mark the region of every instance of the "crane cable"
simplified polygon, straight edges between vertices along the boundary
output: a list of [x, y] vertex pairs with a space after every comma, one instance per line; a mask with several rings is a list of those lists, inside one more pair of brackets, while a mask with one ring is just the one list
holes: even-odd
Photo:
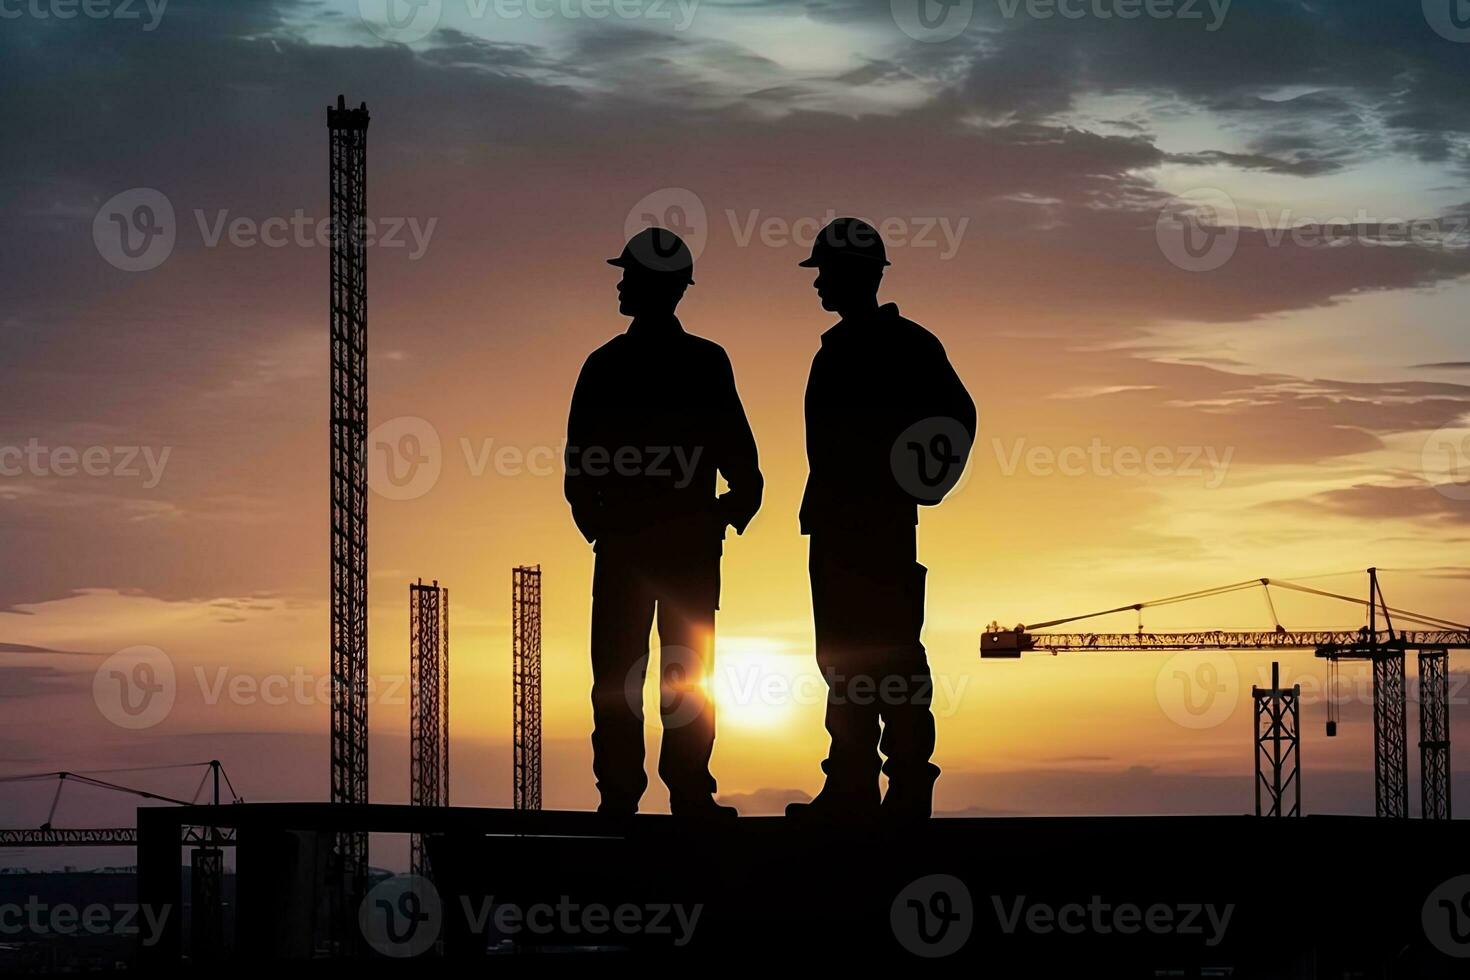
[[[1376, 605], [1368, 600], [1304, 586], [1293, 582], [1263, 577], [1211, 588], [1203, 589], [1143, 602], [1138, 602], [1101, 611], [1023, 626], [1024, 630], [1044, 629], [1130, 610], [1138, 612], [1141, 632], [1141, 610], [1216, 596], [1259, 586], [1264, 589], [1278, 631], [1283, 629], [1270, 596], [1269, 587], [1273, 585], [1294, 591], [1348, 602], [1365, 607]], [[1441, 618], [1415, 613], [1381, 604], [1380, 608], [1405, 620], [1436, 629], [1470, 632], [1470, 626]]]
[[[191, 768], [202, 765], [205, 770], [191, 800], [184, 800], [95, 778], [82, 772], [68, 771], [58, 771], [7, 776], [0, 776], [0, 783], [17, 783], [56, 779], [57, 783], [43, 828], [50, 828], [60, 801], [62, 791], [69, 780], [100, 788], [132, 795], [145, 799], [186, 806], [195, 805], [213, 768], [211, 762], [106, 770], [95, 770], [87, 771], [104, 773]], [[241, 802], [223, 766], [219, 766], [219, 771], [230, 791], [234, 802]]]

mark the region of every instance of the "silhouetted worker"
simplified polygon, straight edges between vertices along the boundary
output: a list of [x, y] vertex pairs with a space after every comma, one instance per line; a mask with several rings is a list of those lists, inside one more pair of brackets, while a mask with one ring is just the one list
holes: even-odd
[[[675, 816], [734, 818], [736, 810], [714, 803], [716, 783], [709, 769], [715, 733], [714, 708], [703, 687], [712, 666], [721, 559], [726, 526], [742, 533], [760, 506], [763, 489], [756, 444], [736, 389], [731, 363], [720, 345], [685, 332], [674, 312], [692, 278], [692, 256], [683, 241], [666, 229], [650, 228], [633, 237], [612, 264], [624, 270], [618, 288], [621, 314], [633, 317], [629, 329], [592, 353], [583, 366], [573, 395], [568, 424], [565, 490], [577, 527], [596, 549], [591, 632], [594, 770], [601, 799], [599, 811], [621, 817], [635, 813], [646, 786], [642, 697], [648, 662], [650, 629], [656, 614], [660, 644], [660, 684], [663, 736], [658, 767]], [[716, 497], [716, 472], [725, 479], [729, 492]]]
[[[928, 818], [938, 769], [930, 761], [935, 744], [931, 678], [921, 637], [926, 569], [916, 561], [917, 506], [938, 503], [961, 477], [975, 435], [976, 407], [935, 336], [900, 315], [895, 304], [879, 305], [877, 294], [887, 260], [883, 242], [873, 227], [855, 218], [839, 218], [822, 229], [804, 266], [819, 270], [814, 284], [824, 309], [840, 314], [841, 321], [825, 332], [813, 362], [805, 397], [808, 479], [800, 510], [801, 532], [810, 536], [809, 558], [817, 660], [829, 689], [825, 724], [831, 740], [824, 787], [810, 804], [789, 804], [787, 816], [806, 821], [859, 821], [879, 816], [900, 821]], [[879, 808], [879, 767], [890, 783]]]

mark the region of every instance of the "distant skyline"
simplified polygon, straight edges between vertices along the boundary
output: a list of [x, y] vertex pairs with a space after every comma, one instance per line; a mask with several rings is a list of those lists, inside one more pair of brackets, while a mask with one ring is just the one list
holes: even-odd
[[[54, 16], [50, 0], [0, 5], [1, 125], [0, 149], [0, 543], [0, 773], [222, 758], [249, 800], [327, 797], [327, 623], [326, 105], [368, 103], [371, 423], [370, 580], [374, 800], [407, 799], [407, 581], [437, 579], [453, 591], [453, 801], [508, 803], [510, 566], [539, 561], [545, 572], [546, 805], [591, 806], [587, 645], [591, 556], [562, 499], [559, 461], [572, 385], [585, 355], [624, 327], [607, 258], [648, 219], [678, 226], [698, 254], [682, 322], [728, 349], [768, 479], [763, 511], [726, 549], [717, 681], [722, 713], [713, 766], [724, 796], [760, 813], [818, 787], [823, 746], [797, 504], [803, 479], [802, 386], [828, 317], [798, 263], [818, 225], [834, 213], [862, 215], [883, 229], [893, 263], [881, 295], [939, 336], [979, 405], [980, 431], [965, 484], [920, 524], [921, 560], [931, 568], [926, 640], [940, 687], [938, 809], [957, 813], [1242, 812], [1250, 808], [1250, 687], [1270, 671], [1267, 655], [1236, 655], [1231, 709], [1203, 728], [1178, 720], [1168, 657], [1112, 655], [980, 664], [977, 637], [987, 623], [1039, 621], [1257, 576], [1304, 578], [1357, 595], [1376, 564], [1392, 604], [1465, 621], [1470, 570], [1470, 354], [1462, 321], [1470, 296], [1470, 40], [1438, 5], [1347, 0], [1317, 8], [1292, 0], [1174, 4], [982, 2], [916, 8], [902, 0], [737, 3], [462, 0], [160, 0], [128, 16]], [[1306, 809], [1372, 812], [1371, 703], [1355, 695], [1336, 741], [1323, 740], [1320, 699], [1306, 708]], [[145, 727], [114, 724], [93, 694], [99, 664], [139, 645], [161, 651], [177, 680], [172, 709]], [[1147, 627], [1271, 627], [1257, 593], [1150, 614]], [[1357, 625], [1350, 607], [1278, 595], [1276, 611], [1289, 627]], [[39, 822], [48, 803], [0, 788], [0, 826]], [[1287, 682], [1321, 683], [1310, 652], [1281, 657]], [[1452, 655], [1455, 726], [1470, 721], [1459, 654]], [[5, 853], [0, 864], [41, 865], [35, 854]]]

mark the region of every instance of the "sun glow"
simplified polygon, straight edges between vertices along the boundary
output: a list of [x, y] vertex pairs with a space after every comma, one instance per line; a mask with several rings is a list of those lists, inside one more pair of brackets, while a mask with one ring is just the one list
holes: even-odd
[[716, 701], [720, 726], [731, 725], [742, 728], [767, 729], [782, 727], [789, 723], [797, 706], [810, 698], [825, 698], [825, 688], [813, 665], [787, 644], [766, 637], [722, 637], [717, 638], [714, 668], [709, 684]]

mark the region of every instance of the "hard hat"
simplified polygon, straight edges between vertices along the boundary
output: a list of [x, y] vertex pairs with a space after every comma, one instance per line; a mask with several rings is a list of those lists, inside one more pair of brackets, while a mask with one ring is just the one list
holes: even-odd
[[841, 217], [830, 222], [818, 233], [814, 241], [810, 257], [798, 265], [802, 267], [818, 267], [835, 260], [855, 259], [875, 263], [880, 267], [891, 265], [886, 256], [886, 250], [880, 235], [875, 228], [861, 219], [850, 217]]
[[619, 256], [607, 260], [608, 264], [625, 269], [641, 269], [649, 272], [681, 275], [688, 284], [692, 284], [693, 257], [685, 242], [673, 232], [661, 227], [649, 227], [635, 234], [627, 243]]

